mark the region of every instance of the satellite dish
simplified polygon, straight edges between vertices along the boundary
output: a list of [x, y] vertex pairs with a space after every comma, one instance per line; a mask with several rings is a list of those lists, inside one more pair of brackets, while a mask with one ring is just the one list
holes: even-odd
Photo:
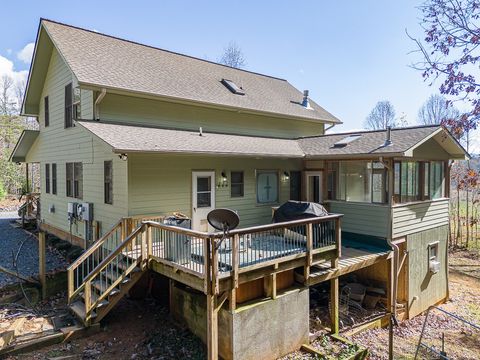
[[238, 225], [240, 220], [238, 214], [234, 211], [230, 209], [222, 208], [218, 208], [220, 209], [215, 209], [209, 212], [207, 216], [208, 223], [217, 230], [221, 230], [225, 234], [229, 231], [235, 229]]

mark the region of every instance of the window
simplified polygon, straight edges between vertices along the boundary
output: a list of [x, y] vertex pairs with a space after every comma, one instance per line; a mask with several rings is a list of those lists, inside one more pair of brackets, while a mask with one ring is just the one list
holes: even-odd
[[55, 163], [51, 165], [52, 169], [52, 194], [57, 194], [57, 167]]
[[279, 192], [278, 183], [278, 171], [257, 171], [256, 184], [257, 199], [257, 203], [262, 204], [274, 203], [278, 202], [278, 196]]
[[198, 176], [197, 179], [197, 207], [200, 208], [211, 207], [212, 191], [211, 176]]
[[81, 199], [83, 196], [83, 167], [81, 162], [76, 162], [74, 163], [66, 163], [66, 193], [67, 197], [72, 197]]
[[294, 200], [299, 201], [301, 200], [301, 172], [299, 171], [290, 171], [290, 178], [289, 176], [290, 182], [290, 200]]
[[232, 80], [224, 79], [221, 80], [222, 84], [226, 87], [233, 93], [239, 95], [245, 95], [245, 91], [240, 87], [235, 84]]
[[405, 161], [394, 163], [394, 199], [396, 203], [404, 203], [416, 201], [421, 201], [441, 198], [445, 196], [444, 185], [444, 162], [440, 161], [424, 162]]
[[438, 254], [439, 242], [436, 242], [428, 244], [428, 251], [429, 261], [438, 261]]
[[45, 191], [46, 193], [50, 193], [50, 164], [45, 164]]
[[107, 204], [113, 204], [113, 170], [112, 161], [105, 161], [104, 164], [104, 202]]
[[70, 82], [65, 88], [65, 101], [64, 126], [65, 128], [69, 128], [73, 126], [73, 108], [72, 89], [72, 85]]
[[47, 127], [49, 126], [49, 99], [47, 95], [44, 99], [44, 126]]
[[232, 171], [231, 174], [231, 197], [243, 197], [244, 195], [244, 175], [243, 171]]
[[328, 162], [327, 167], [327, 199], [329, 200], [333, 200], [337, 199], [336, 193], [336, 189], [338, 185], [338, 169], [339, 163], [337, 162]]

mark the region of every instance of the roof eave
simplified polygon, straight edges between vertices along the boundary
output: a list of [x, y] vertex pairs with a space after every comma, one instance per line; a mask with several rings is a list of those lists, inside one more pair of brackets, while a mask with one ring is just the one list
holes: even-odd
[[258, 153], [247, 153], [227, 152], [205, 151], [190, 151], [184, 150], [175, 151], [153, 150], [124, 149], [117, 148], [113, 148], [113, 152], [117, 154], [127, 154], [131, 153], [144, 154], [151, 154], [174, 155], [192, 155], [215, 156], [231, 156], [261, 158], [296, 158], [300, 159], [304, 158], [304, 154], [280, 154]]

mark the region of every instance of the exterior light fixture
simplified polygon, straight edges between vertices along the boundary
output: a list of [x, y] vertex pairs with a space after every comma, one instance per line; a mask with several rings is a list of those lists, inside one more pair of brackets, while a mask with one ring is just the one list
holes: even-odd
[[222, 170], [220, 180], [218, 184], [218, 187], [227, 187], [228, 185], [227, 181], [228, 181], [226, 174], [226, 173], [227, 172], [223, 171]]
[[285, 171], [284, 170], [283, 177], [284, 181], [288, 181], [290, 178], [290, 176], [289, 172]]
[[119, 158], [124, 161], [126, 161], [128, 158], [127, 154], [123, 153], [119, 155]]

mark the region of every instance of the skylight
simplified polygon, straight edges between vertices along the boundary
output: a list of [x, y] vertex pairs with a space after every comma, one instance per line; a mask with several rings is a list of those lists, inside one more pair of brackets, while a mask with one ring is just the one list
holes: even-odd
[[344, 147], [348, 144], [356, 140], [362, 136], [358, 134], [353, 134], [355, 135], [350, 135], [346, 137], [341, 140], [337, 141], [333, 146], [336, 147]]
[[245, 95], [245, 91], [240, 87], [235, 84], [232, 80], [224, 79], [221, 80], [222, 84], [226, 86], [232, 93], [239, 95]]

